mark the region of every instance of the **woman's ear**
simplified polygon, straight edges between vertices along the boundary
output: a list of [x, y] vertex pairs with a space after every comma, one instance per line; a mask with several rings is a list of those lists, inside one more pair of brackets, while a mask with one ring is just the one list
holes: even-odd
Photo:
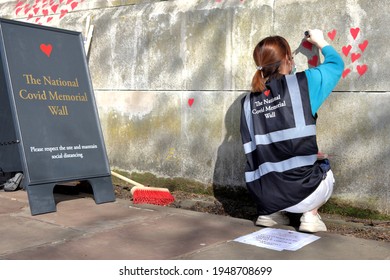
[[291, 60], [290, 60], [288, 55], [286, 54], [285, 58], [283, 59], [279, 68], [279, 73], [283, 75], [287, 75], [291, 72], [292, 68]]
[[286, 63], [291, 67], [292, 67], [291, 58], [288, 54], [286, 54], [285, 59]]

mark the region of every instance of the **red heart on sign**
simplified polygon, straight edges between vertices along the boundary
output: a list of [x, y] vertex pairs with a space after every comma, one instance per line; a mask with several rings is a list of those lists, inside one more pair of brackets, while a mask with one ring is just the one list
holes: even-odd
[[194, 98], [190, 98], [188, 101], [189, 106], [192, 107], [192, 106], [194, 102]]
[[351, 34], [354, 39], [356, 39], [357, 36], [360, 31], [360, 28], [356, 27], [358, 28], [351, 28], [350, 31]]
[[309, 58], [308, 63], [313, 66], [317, 66], [318, 64], [318, 57], [319, 56], [315, 55], [310, 59]]
[[334, 28], [331, 32], [327, 32], [329, 33], [327, 34], [329, 38], [333, 41], [337, 32]]
[[265, 92], [264, 90], [264, 94], [268, 97], [270, 93], [270, 90], [266, 90]]
[[366, 64], [362, 65], [358, 65], [357, 67], [357, 70], [360, 76], [362, 76], [366, 72], [368, 68]]
[[49, 57], [50, 57], [52, 50], [52, 46], [51, 44], [45, 45], [46, 44], [41, 44], [40, 47], [41, 51]]
[[364, 42], [358, 45], [361, 51], [362, 51], [363, 53], [366, 48], [368, 44], [368, 40], [365, 40]]
[[349, 53], [352, 48], [352, 46], [350, 45], [346, 46], [344, 46], [342, 47], [342, 51], [345, 56], [348, 56]]
[[351, 71], [352, 70], [348, 68], [344, 70], [342, 74], [342, 78], [345, 78]]
[[359, 53], [352, 53], [351, 57], [351, 61], [353, 62], [360, 58], [361, 56], [361, 54]]

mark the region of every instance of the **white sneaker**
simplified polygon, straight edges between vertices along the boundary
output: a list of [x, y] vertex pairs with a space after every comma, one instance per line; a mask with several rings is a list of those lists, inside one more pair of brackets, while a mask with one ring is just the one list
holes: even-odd
[[263, 215], [259, 216], [255, 224], [258, 226], [263, 226], [268, 227], [273, 226], [277, 224], [285, 225], [289, 225], [290, 224], [290, 220], [289, 219], [284, 213], [280, 212], [275, 212], [275, 213], [268, 215]]
[[327, 231], [327, 227], [326, 226], [322, 220], [319, 214], [315, 215], [310, 212], [305, 212], [302, 216], [300, 220], [300, 224], [299, 231], [313, 233], [321, 231]]

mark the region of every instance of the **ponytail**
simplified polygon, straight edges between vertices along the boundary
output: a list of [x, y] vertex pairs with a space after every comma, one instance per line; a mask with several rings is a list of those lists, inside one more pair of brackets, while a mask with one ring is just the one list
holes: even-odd
[[254, 75], [252, 81], [252, 92], [261, 92], [266, 88], [265, 83], [267, 79], [266, 79], [263, 77], [262, 70], [257, 70]]

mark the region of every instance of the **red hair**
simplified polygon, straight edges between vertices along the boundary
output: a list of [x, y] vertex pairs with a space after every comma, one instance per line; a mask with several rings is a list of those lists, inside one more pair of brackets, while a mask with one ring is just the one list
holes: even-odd
[[253, 55], [254, 60], [258, 69], [255, 74], [252, 80], [252, 92], [262, 92], [265, 88], [265, 83], [268, 79], [277, 78], [281, 76], [279, 72], [279, 68], [286, 57], [291, 58], [291, 49], [286, 39], [280, 36], [271, 36], [265, 38], [258, 43], [254, 50]]

